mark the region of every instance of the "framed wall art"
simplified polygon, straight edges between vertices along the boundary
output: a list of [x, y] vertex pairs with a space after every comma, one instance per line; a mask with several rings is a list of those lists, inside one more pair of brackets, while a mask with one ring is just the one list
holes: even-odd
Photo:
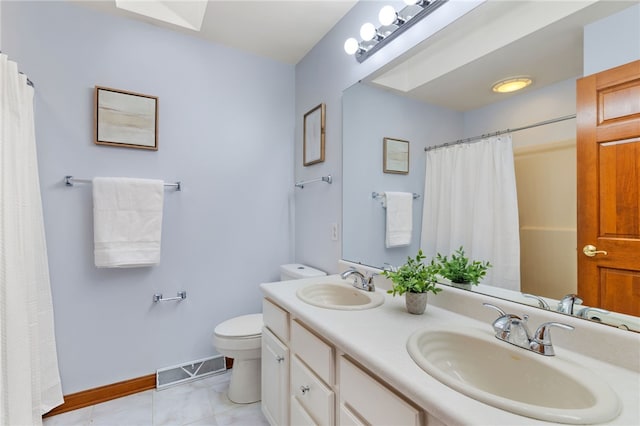
[[158, 150], [158, 97], [104, 87], [95, 86], [95, 144], [154, 150]]
[[322, 103], [304, 114], [303, 137], [303, 165], [307, 166], [325, 161], [325, 104]]
[[383, 140], [383, 173], [408, 174], [409, 172], [409, 141], [385, 137]]

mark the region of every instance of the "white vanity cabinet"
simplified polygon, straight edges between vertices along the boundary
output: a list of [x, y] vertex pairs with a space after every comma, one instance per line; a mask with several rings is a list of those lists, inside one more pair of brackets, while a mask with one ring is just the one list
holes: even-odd
[[271, 426], [306, 426], [317, 425], [322, 426], [343, 425], [347, 426], [364, 425], [431, 425], [433, 419], [421, 409], [404, 398], [355, 362], [331, 343], [320, 337], [314, 330], [266, 298], [263, 304], [265, 327], [263, 333], [262, 386], [262, 409]]
[[287, 345], [289, 338], [289, 313], [264, 298], [263, 303], [263, 314], [264, 326], [262, 332], [262, 379], [261, 383], [262, 403], [262, 411], [271, 425], [289, 425], [289, 391], [290, 353]]

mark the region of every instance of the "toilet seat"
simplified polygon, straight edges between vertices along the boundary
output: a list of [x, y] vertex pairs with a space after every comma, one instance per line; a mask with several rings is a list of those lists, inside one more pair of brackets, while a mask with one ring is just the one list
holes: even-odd
[[251, 339], [261, 337], [263, 324], [263, 315], [261, 314], [250, 314], [232, 318], [221, 323], [215, 328], [214, 333], [219, 337], [227, 339]]

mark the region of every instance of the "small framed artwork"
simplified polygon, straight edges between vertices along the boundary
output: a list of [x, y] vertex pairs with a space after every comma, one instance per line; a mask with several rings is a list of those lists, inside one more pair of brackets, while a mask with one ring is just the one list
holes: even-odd
[[95, 144], [152, 150], [158, 150], [158, 97], [97, 86], [95, 86]]
[[303, 165], [307, 166], [325, 161], [325, 104], [322, 103], [304, 114], [303, 137]]
[[385, 137], [383, 141], [383, 173], [408, 174], [409, 172], [409, 141]]

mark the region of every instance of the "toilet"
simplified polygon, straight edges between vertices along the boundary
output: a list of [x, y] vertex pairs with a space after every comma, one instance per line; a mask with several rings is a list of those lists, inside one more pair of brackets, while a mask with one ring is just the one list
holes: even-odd
[[[261, 400], [261, 342], [263, 321], [262, 313], [239, 316], [225, 321], [216, 326], [213, 336], [213, 345], [218, 352], [226, 357], [234, 360], [228, 392], [229, 399], [236, 403], [252, 403]], [[283, 281], [297, 279], [325, 276], [325, 272], [300, 264], [287, 264], [280, 266], [280, 279]]]

